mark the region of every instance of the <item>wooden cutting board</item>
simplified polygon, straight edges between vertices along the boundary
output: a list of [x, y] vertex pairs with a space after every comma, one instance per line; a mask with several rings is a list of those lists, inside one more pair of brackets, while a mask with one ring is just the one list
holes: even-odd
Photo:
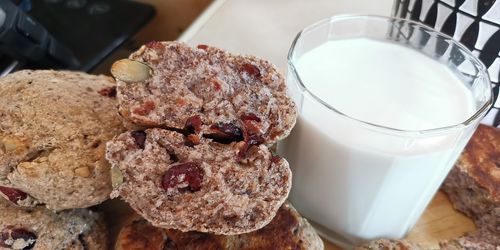
[[[420, 244], [425, 249], [439, 249], [438, 243], [441, 241], [451, 239], [462, 235], [466, 232], [476, 230], [475, 226], [471, 220], [461, 213], [454, 210], [452, 205], [445, 194], [440, 191], [436, 195], [412, 231], [407, 235], [406, 239]], [[340, 250], [341, 248], [325, 240], [325, 250]]]

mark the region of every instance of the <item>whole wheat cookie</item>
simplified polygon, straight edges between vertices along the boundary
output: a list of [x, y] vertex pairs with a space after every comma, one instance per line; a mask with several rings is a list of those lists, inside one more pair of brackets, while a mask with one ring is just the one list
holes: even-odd
[[0, 194], [15, 204], [28, 207], [41, 203], [53, 210], [88, 207], [100, 203], [108, 198], [112, 188], [109, 174], [110, 166], [105, 159], [105, 142], [124, 130], [116, 110], [116, 92], [113, 79], [109, 77], [91, 75], [77, 72], [41, 70], [36, 71], [24, 70], [0, 78]]
[[189, 135], [174, 131], [157, 128], [140, 131], [133, 131], [124, 133], [107, 143], [107, 158], [113, 166], [113, 178], [115, 188], [111, 197], [121, 196], [131, 207], [155, 226], [183, 231], [195, 231], [229, 235], [245, 233], [260, 229], [270, 222], [287, 197], [291, 186], [291, 173], [287, 161], [280, 157], [274, 156], [265, 145], [253, 145], [247, 149], [243, 159], [238, 156], [244, 142], [220, 143], [208, 138]]
[[5, 200], [0, 199], [0, 249], [24, 249], [45, 250], [50, 249], [73, 250], [98, 250], [107, 249], [108, 245], [108, 233], [99, 214], [86, 209], [80, 209], [64, 211], [55, 213], [40, 206], [30, 209], [20, 209]]
[[243, 138], [254, 144], [271, 144], [287, 136], [295, 124], [297, 113], [294, 103], [286, 94], [286, 87], [283, 77], [270, 62], [251, 56], [243, 56], [228, 53], [220, 49], [204, 45], [200, 45], [194, 48], [179, 42], [151, 42], [130, 55], [129, 59], [119, 61], [114, 64], [111, 71], [117, 80], [117, 88], [120, 113], [131, 127], [163, 127], [173, 129], [184, 129], [194, 116], [201, 124], [200, 131], [207, 136], [223, 137], [227, 140], [237, 141]]
[[177, 230], [156, 228], [142, 218], [137, 215], [131, 218], [127, 224], [120, 230], [115, 246], [115, 250], [140, 250], [144, 249], [155, 250], [176, 250], [180, 249], [187, 250], [205, 249], [228, 250], [256, 250], [265, 249], [284, 250], [288, 249], [303, 250], [323, 250], [324, 246], [321, 239], [310, 224], [289, 204], [284, 204], [278, 211], [273, 220], [266, 226], [256, 231], [244, 234], [227, 236], [196, 232], [182, 232]]

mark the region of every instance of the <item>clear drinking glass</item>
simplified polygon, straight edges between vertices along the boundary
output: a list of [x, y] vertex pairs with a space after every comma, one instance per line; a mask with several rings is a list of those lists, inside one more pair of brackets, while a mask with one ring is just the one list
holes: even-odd
[[[289, 161], [293, 172], [293, 187], [289, 198], [294, 206], [307, 217], [325, 238], [348, 247], [374, 238], [403, 238], [415, 224], [429, 203], [475, 130], [480, 120], [492, 105], [492, 94], [489, 78], [485, 66], [464, 47], [447, 36], [413, 21], [387, 17], [350, 15], [333, 17], [316, 23], [306, 28], [297, 35], [289, 51], [287, 83], [290, 94], [298, 106], [299, 116], [296, 126], [289, 137], [278, 145], [278, 153]], [[310, 91], [302, 81], [296, 67], [297, 60], [304, 54], [329, 40], [367, 38], [390, 43], [396, 43], [423, 54], [447, 66], [460, 79], [473, 96], [476, 105], [474, 114], [461, 123], [445, 127], [408, 131], [374, 124], [354, 118], [336, 109]], [[438, 107], [431, 112], [440, 112]], [[382, 65], [385, 58], [379, 58]]]

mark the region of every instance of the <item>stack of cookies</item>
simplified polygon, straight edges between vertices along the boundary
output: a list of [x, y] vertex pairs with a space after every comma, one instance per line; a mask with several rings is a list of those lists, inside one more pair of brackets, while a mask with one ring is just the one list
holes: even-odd
[[[294, 104], [287, 95], [283, 77], [272, 64], [267, 61], [250, 56], [233, 55], [222, 50], [204, 45], [193, 48], [178, 42], [153, 42], [144, 46], [127, 59], [116, 62], [111, 71], [116, 79], [119, 114], [129, 130], [107, 143], [106, 159], [112, 164], [113, 188], [112, 197], [122, 197], [147, 223], [135, 219], [120, 235], [116, 248], [125, 249], [131, 244], [128, 235], [136, 231], [135, 227], [158, 227], [158, 239], [169, 238], [149, 249], [239, 249], [246, 245], [250, 249], [322, 249], [322, 242], [308, 223], [299, 216], [295, 210], [284, 204], [291, 187], [291, 172], [286, 160], [272, 153], [269, 147], [289, 134], [295, 123], [297, 114]], [[283, 240], [273, 241], [273, 235], [263, 232], [271, 232], [275, 236], [283, 236]]]
[[[311, 226], [286, 202], [291, 186], [291, 172], [286, 160], [274, 154], [269, 148], [289, 134], [295, 123], [297, 114], [294, 104], [287, 95], [283, 77], [270, 62], [250, 56], [235, 55], [204, 45], [193, 48], [179, 42], [151, 42], [131, 55], [129, 59], [121, 60], [113, 65], [112, 72], [116, 79], [73, 72], [41, 71], [20, 71], [0, 79], [0, 195], [0, 249], [107, 249], [112, 246], [121, 249], [323, 249], [323, 243]], [[111, 241], [103, 217], [94, 207], [110, 198], [120, 197], [136, 212], [123, 227], [116, 243]], [[113, 218], [113, 222], [120, 222], [126, 218]], [[112, 218], [116, 213], [105, 214]]]
[[109, 77], [88, 75], [83, 73], [46, 71], [21, 71], [9, 75], [0, 79], [0, 196], [0, 249], [106, 249], [108, 244], [107, 231], [100, 214], [87, 209], [108, 199], [111, 192], [110, 165], [104, 158], [106, 142], [125, 130], [115, 112], [114, 81]]

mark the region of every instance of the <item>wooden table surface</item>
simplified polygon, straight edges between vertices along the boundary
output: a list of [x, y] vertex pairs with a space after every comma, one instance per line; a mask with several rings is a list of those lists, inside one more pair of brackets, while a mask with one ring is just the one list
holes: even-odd
[[[438, 242], [441, 241], [451, 239], [459, 236], [466, 232], [476, 230], [472, 220], [453, 209], [451, 204], [446, 195], [442, 192], [438, 192], [431, 203], [413, 229], [407, 236], [406, 239], [421, 244], [424, 249], [438, 249]], [[325, 240], [325, 250], [340, 250], [341, 248]]]

